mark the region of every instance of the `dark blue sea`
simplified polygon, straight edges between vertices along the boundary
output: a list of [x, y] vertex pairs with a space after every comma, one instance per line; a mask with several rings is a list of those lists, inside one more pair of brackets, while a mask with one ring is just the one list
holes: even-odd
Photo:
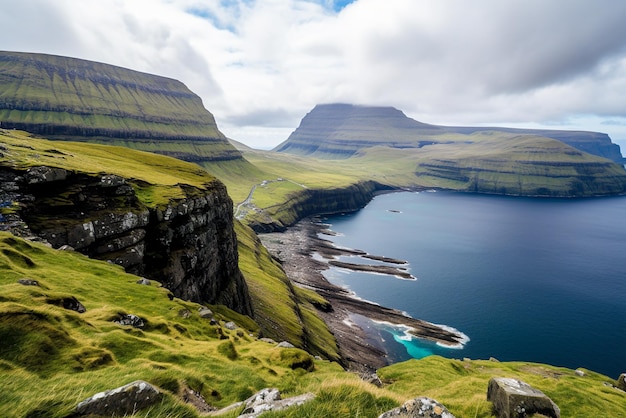
[[[461, 349], [444, 348], [427, 341], [407, 337], [403, 330], [384, 325], [376, 325], [393, 362], [435, 354], [456, 358], [514, 360], [546, 363], [572, 368], [583, 367], [616, 378], [626, 370], [626, 197], [563, 200], [502, 197], [444, 192], [403, 192], [377, 196], [367, 207], [355, 213], [330, 217], [327, 221], [338, 235], [330, 238], [336, 245], [364, 250], [372, 254], [407, 260], [412, 273], [418, 280], [402, 280], [392, 276], [348, 271], [334, 268], [325, 273], [329, 281], [349, 288], [361, 298], [404, 311], [410, 316], [457, 329], [470, 339]], [[344, 256], [343, 261], [372, 263]]]

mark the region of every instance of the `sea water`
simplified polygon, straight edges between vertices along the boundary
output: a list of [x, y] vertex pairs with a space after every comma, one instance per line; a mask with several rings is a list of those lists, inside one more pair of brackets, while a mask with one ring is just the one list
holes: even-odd
[[390, 276], [332, 268], [325, 273], [329, 281], [351, 289], [358, 297], [406, 312], [410, 316], [457, 329], [470, 339], [460, 348], [452, 349], [411, 337], [404, 328], [383, 324], [368, 324], [382, 340], [391, 360], [398, 361], [435, 354], [456, 358], [514, 360], [546, 363], [572, 368], [584, 367], [614, 377], [626, 371], [626, 197], [578, 199], [542, 199], [502, 197], [444, 192], [403, 192], [377, 196], [367, 207], [355, 213], [330, 217], [327, 221], [338, 235], [330, 238], [336, 245], [360, 249], [372, 254], [407, 260], [411, 272], [418, 280], [403, 280]]

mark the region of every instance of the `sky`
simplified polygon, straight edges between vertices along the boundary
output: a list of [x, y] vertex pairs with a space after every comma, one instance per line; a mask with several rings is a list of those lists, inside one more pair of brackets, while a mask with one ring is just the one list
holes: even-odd
[[411, 118], [431, 124], [592, 130], [607, 133], [615, 140], [626, 139], [626, 0], [152, 0], [0, 0], [0, 50], [46, 53], [92, 60], [177, 79], [202, 98], [204, 106], [213, 114], [222, 133], [255, 148], [270, 148], [285, 140], [315, 104], [335, 102], [396, 107]]

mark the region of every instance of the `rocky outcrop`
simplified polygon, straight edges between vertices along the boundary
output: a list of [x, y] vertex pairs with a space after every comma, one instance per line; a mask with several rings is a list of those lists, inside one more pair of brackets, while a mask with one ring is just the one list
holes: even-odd
[[390, 411], [384, 413], [379, 416], [379, 418], [454, 418], [454, 415], [450, 413], [446, 407], [433, 399], [425, 397], [419, 397], [408, 401], [401, 406]]
[[330, 189], [303, 189], [292, 194], [289, 199], [271, 208], [271, 212], [265, 217], [260, 216], [248, 224], [258, 233], [282, 231], [287, 227], [293, 225], [300, 220], [308, 216], [330, 214], [355, 211], [365, 207], [377, 193], [394, 190], [393, 188], [373, 181], [365, 181], [356, 183], [345, 187]]
[[244, 401], [233, 404], [225, 408], [210, 413], [211, 416], [218, 416], [238, 410], [242, 410], [238, 418], [255, 418], [269, 411], [280, 411], [292, 407], [301, 405], [314, 399], [315, 395], [311, 393], [307, 393], [289, 398], [282, 398], [280, 391], [274, 388], [265, 388]]
[[516, 379], [503, 378], [492, 378], [489, 382], [487, 394], [487, 400], [493, 402], [493, 407], [495, 414], [498, 418], [520, 418], [537, 414], [554, 418], [560, 418], [560, 409], [552, 400], [539, 390], [532, 387], [526, 383]]
[[622, 390], [625, 391], [626, 391], [626, 373], [622, 373], [619, 377], [617, 381], [617, 387]]
[[218, 129], [213, 115], [204, 108], [200, 98], [179, 81], [101, 63], [52, 55], [0, 51], [0, 127], [23, 130], [53, 139], [110, 143], [148, 151], [156, 152], [193, 162], [241, 159], [241, 153], [232, 146]]
[[159, 402], [162, 396], [158, 389], [144, 381], [136, 381], [121, 387], [103, 392], [98, 393], [79, 403], [76, 408], [76, 416], [128, 416]]
[[252, 310], [246, 284], [238, 267], [237, 242], [233, 227], [232, 202], [221, 182], [214, 180], [201, 189], [190, 186], [179, 185], [187, 197], [174, 200], [164, 206], [148, 207], [138, 199], [133, 181], [114, 175], [98, 175], [70, 172], [60, 168], [34, 167], [24, 171], [0, 167], [0, 178], [7, 180], [0, 189], [0, 200], [6, 204], [20, 203], [20, 209], [14, 216], [19, 216], [24, 228], [58, 248], [67, 245], [93, 258], [110, 261], [124, 267], [128, 272], [159, 281], [176, 296], [188, 300], [212, 304], [223, 304], [241, 313], [251, 314]]

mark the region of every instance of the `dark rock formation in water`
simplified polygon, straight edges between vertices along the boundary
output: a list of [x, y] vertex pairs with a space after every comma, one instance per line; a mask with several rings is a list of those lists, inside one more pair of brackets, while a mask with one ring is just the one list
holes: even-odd
[[3, 202], [20, 202], [21, 208], [18, 214], [23, 224], [17, 233], [28, 230], [57, 248], [67, 245], [93, 258], [110, 261], [124, 267], [126, 271], [159, 281], [176, 296], [188, 300], [213, 304], [223, 304], [241, 313], [251, 314], [252, 310], [246, 284], [238, 267], [237, 239], [234, 233], [232, 203], [224, 185], [216, 179], [203, 189], [190, 186], [183, 187], [186, 197], [172, 201], [166, 206], [147, 207], [139, 200], [130, 180], [114, 175], [94, 175], [67, 171], [59, 168], [35, 167], [23, 171], [0, 168], [0, 176], [4, 181], [0, 191], [0, 197]]
[[20, 129], [52, 139], [96, 142], [127, 146], [132, 148], [155, 152], [194, 162], [239, 159], [241, 155], [218, 129], [213, 115], [204, 108], [200, 98], [179, 81], [101, 63], [51, 55], [0, 51], [0, 127]]

